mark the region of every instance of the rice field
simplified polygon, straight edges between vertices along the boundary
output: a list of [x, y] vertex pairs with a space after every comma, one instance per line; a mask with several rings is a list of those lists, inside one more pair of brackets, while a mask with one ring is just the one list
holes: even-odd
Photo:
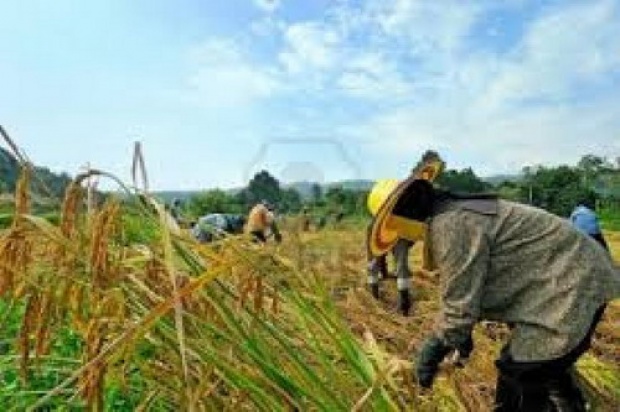
[[[376, 302], [365, 290], [364, 229], [352, 223], [314, 233], [284, 232], [284, 245], [262, 247], [241, 236], [206, 245], [197, 244], [184, 233], [174, 234], [167, 229], [165, 211], [160, 207], [146, 207], [136, 195], [122, 201], [111, 198], [99, 208], [87, 213], [79, 180], [67, 190], [57, 225], [30, 214], [29, 175], [22, 175], [16, 195], [16, 218], [0, 240], [0, 404], [7, 410], [166, 410], [365, 411], [486, 411], [491, 409], [495, 376], [494, 362], [507, 330], [495, 324], [480, 324], [475, 333], [475, 351], [465, 369], [458, 369], [446, 364], [432, 392], [419, 389], [412, 380], [411, 358], [433, 326], [437, 307], [437, 274], [415, 270], [415, 305], [410, 317], [397, 315], [395, 285], [385, 280], [382, 299]], [[579, 364], [580, 379], [596, 411], [618, 411], [620, 399], [620, 303], [612, 304], [597, 332], [593, 349]], [[620, 233], [607, 233], [616, 260], [620, 260]], [[411, 267], [420, 268], [421, 254], [416, 248]]]

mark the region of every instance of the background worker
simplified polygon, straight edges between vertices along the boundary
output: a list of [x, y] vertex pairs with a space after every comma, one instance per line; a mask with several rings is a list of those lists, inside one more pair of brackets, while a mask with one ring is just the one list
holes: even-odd
[[177, 198], [174, 198], [171, 203], [169, 207], [169, 212], [170, 214], [179, 225], [182, 225], [183, 221], [182, 212], [183, 206], [181, 200]]
[[304, 206], [301, 211], [300, 218], [300, 230], [303, 232], [309, 232], [310, 230], [311, 218], [309, 210], [307, 206]]
[[607, 250], [609, 250], [606, 242], [601, 231], [597, 216], [595, 212], [595, 201], [591, 198], [583, 198], [571, 213], [570, 220], [574, 227], [595, 240]]
[[[411, 272], [408, 261], [409, 256], [409, 252], [414, 243], [404, 239], [399, 239], [391, 250], [393, 256], [397, 283], [398, 296], [397, 307], [398, 312], [404, 316], [408, 315], [412, 305], [411, 300]], [[389, 278], [388, 274], [387, 253], [376, 257], [369, 256], [367, 270], [368, 282], [370, 291], [373, 297], [379, 299], [379, 280]], [[368, 209], [372, 216], [376, 215], [382, 203], [398, 184], [398, 181], [394, 179], [378, 180], [371, 190], [367, 199], [367, 203]]]
[[273, 235], [276, 242], [281, 243], [282, 237], [277, 226], [273, 205], [267, 201], [264, 200], [254, 206], [250, 211], [247, 219], [246, 232], [252, 235], [255, 240], [262, 243], [265, 243], [270, 235]]
[[437, 190], [428, 182], [412, 176], [393, 190], [373, 221], [368, 240], [371, 253], [376, 256], [384, 254], [401, 238], [426, 241], [440, 275], [441, 311], [437, 329], [424, 345], [417, 359], [416, 374], [421, 387], [430, 387], [444, 357], [455, 350], [465, 359], [473, 349], [472, 331], [476, 321], [487, 320], [506, 323], [511, 326], [511, 337], [496, 363], [498, 370], [495, 411], [541, 412], [546, 411], [586, 411], [585, 401], [571, 375], [572, 366], [590, 346], [592, 335], [607, 303], [620, 295], [620, 274], [607, 252], [573, 229], [569, 222], [540, 209], [487, 196], [464, 197]]
[[242, 234], [245, 221], [244, 217], [240, 215], [215, 213], [202, 216], [191, 229], [192, 236], [200, 242], [205, 243], [213, 241], [213, 240], [224, 236], [228, 234]]

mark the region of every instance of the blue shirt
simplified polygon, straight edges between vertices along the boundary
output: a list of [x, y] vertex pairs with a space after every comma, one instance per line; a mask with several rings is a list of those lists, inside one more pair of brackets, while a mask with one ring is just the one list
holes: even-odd
[[597, 217], [594, 211], [582, 205], [578, 205], [573, 211], [570, 217], [571, 222], [575, 228], [588, 235], [593, 235], [600, 234], [601, 232]]

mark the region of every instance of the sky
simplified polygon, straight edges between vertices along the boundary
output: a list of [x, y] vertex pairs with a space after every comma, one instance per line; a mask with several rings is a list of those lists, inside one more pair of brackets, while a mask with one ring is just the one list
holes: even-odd
[[241, 187], [257, 170], [268, 169], [281, 181], [403, 178], [427, 148], [439, 151], [450, 169], [470, 167], [481, 176], [519, 172], [525, 165], [575, 163], [588, 152], [613, 159], [620, 156], [620, 0], [132, 0], [0, 0], [0, 123], [35, 163], [74, 175], [86, 162], [130, 182], [133, 143], [141, 140], [151, 189], [196, 189]]

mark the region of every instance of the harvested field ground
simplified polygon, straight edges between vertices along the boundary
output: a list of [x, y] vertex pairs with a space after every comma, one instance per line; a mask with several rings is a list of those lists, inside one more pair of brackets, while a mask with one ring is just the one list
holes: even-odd
[[[382, 281], [381, 288], [382, 296], [378, 302], [366, 290], [364, 271], [365, 264], [364, 241], [365, 230], [356, 229], [310, 234], [305, 234], [302, 238], [307, 262], [316, 262], [317, 270], [324, 275], [343, 314], [353, 331], [362, 339], [370, 333], [376, 342], [397, 358], [408, 361], [433, 329], [436, 314], [438, 310], [437, 287], [438, 280], [436, 274], [420, 270], [422, 257], [421, 247], [416, 246], [410, 258], [410, 266], [413, 270], [414, 307], [409, 317], [400, 316], [396, 311], [397, 295], [395, 280], [389, 279]], [[433, 410], [432, 404], [445, 403], [446, 392], [453, 394], [454, 400], [470, 411], [491, 410], [496, 376], [494, 362], [508, 335], [507, 329], [499, 324], [482, 323], [475, 330], [475, 351], [465, 369], [457, 369], [448, 366], [440, 379], [441, 392], [438, 399], [432, 400], [433, 394], [424, 394], [432, 398], [425, 406]], [[583, 375], [583, 384], [591, 399], [592, 404], [602, 411], [620, 411], [620, 306], [620, 301], [615, 301], [607, 310], [603, 321], [597, 329], [593, 347], [580, 363], [579, 368]], [[620, 232], [607, 232], [606, 237], [616, 262], [620, 262]], [[605, 385], [598, 378], [599, 374], [611, 378]]]

